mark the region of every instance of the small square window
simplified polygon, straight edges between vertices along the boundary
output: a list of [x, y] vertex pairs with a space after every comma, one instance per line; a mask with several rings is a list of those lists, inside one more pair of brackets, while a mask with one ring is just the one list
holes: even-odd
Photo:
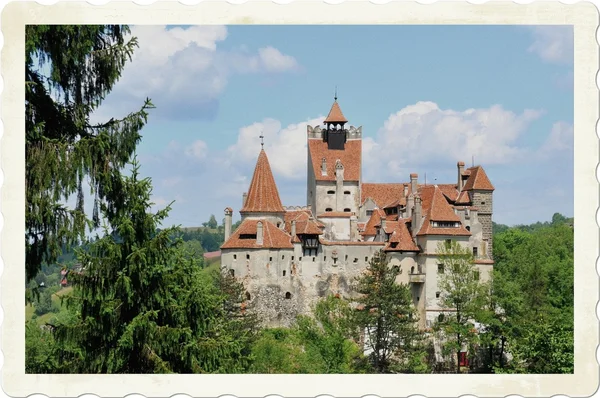
[[365, 257], [365, 262], [368, 262], [368, 257]]
[[233, 256], [234, 261], [235, 260], [237, 259], [237, 255], [235, 253]]
[[302, 261], [302, 257], [299, 257], [299, 261]]
[[354, 261], [352, 262], [357, 263], [358, 262], [358, 258], [354, 258]]
[[248, 260], [250, 259], [250, 255], [248, 253], [246, 256], [247, 261]]
[[440, 296], [440, 291], [437, 291], [436, 294], [436, 298], [439, 298]]

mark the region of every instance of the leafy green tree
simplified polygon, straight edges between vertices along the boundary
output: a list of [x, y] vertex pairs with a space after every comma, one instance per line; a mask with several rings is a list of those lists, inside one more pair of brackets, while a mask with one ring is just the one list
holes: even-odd
[[138, 179], [138, 166], [135, 162], [131, 176], [121, 177], [120, 188], [123, 201], [118, 207], [102, 207], [105, 224], [104, 235], [95, 240], [86, 251], [79, 251], [78, 256], [85, 266], [82, 273], [73, 275], [74, 293], [66, 299], [79, 315], [76, 320], [57, 324], [56, 335], [63, 357], [70, 364], [70, 373], [188, 373], [243, 372], [249, 365], [247, 342], [232, 333], [232, 328], [225, 306], [228, 296], [194, 262], [187, 259], [179, 246], [181, 242], [172, 240], [175, 230], [171, 228], [157, 231], [157, 226], [167, 217], [168, 208], [153, 214], [149, 213], [151, 188], [149, 179]]
[[212, 229], [216, 229], [218, 225], [217, 221], [214, 215], [215, 214], [211, 214], [210, 218], [207, 225], [208, 225], [208, 227]]
[[436, 327], [441, 333], [442, 344], [445, 351], [455, 353], [456, 363], [456, 373], [461, 372], [458, 365], [461, 350], [466, 346], [473, 347], [477, 340], [477, 336], [473, 323], [483, 306], [486, 299], [486, 290], [479, 280], [479, 272], [475, 266], [473, 256], [469, 248], [461, 246], [459, 242], [452, 240], [448, 242], [440, 242], [437, 249], [438, 262], [443, 265], [444, 273], [438, 273], [438, 285], [440, 289], [440, 305], [444, 308], [453, 310], [442, 316], [437, 323]]
[[[146, 122], [148, 109], [153, 106], [148, 99], [140, 109], [120, 119], [114, 119], [101, 123], [90, 123], [90, 116], [99, 106], [118, 80], [137, 43], [135, 38], [125, 39], [129, 29], [123, 25], [27, 25], [25, 49], [26, 184], [25, 233], [26, 259], [26, 279], [30, 280], [38, 273], [43, 263], [54, 263], [65, 247], [84, 239], [86, 228], [99, 225], [99, 203], [103, 204], [112, 211], [117, 211], [124, 201], [119, 188], [121, 170], [128, 161], [140, 139], [139, 132]], [[84, 190], [83, 186], [84, 178], [89, 183], [95, 202], [92, 224], [88, 222], [83, 209]], [[62, 203], [73, 194], [77, 195], [76, 209], [70, 209]]]
[[42, 329], [35, 320], [27, 322], [25, 329], [25, 337], [26, 341], [25, 348], [25, 372], [31, 374], [39, 374], [55, 372], [57, 367], [57, 358], [56, 347], [52, 332], [46, 329]]
[[414, 367], [414, 358], [424, 358], [424, 351], [421, 339], [422, 333], [418, 330], [416, 313], [413, 305], [409, 287], [405, 284], [396, 284], [396, 278], [399, 273], [398, 267], [389, 267], [386, 252], [379, 251], [372, 258], [364, 274], [358, 278], [356, 289], [360, 295], [356, 300], [359, 309], [356, 314], [356, 324], [365, 334], [366, 345], [371, 352], [370, 356], [375, 372], [380, 373], [387, 373], [395, 371], [417, 371], [422, 368]]
[[305, 343], [300, 336], [297, 329], [283, 328], [277, 328], [273, 329], [265, 329], [261, 331], [259, 337], [252, 347], [252, 355], [253, 361], [250, 370], [253, 373], [268, 374], [302, 374], [311, 373], [316, 374], [320, 373], [323, 366], [322, 359], [315, 350], [305, 349]]
[[299, 334], [307, 346], [320, 356], [323, 367], [321, 373], [361, 373], [367, 370], [361, 348], [355, 343], [358, 339], [358, 331], [353, 319], [354, 311], [346, 300], [333, 296], [329, 296], [316, 304], [313, 313], [314, 317], [304, 316], [299, 316], [297, 320], [297, 326]]

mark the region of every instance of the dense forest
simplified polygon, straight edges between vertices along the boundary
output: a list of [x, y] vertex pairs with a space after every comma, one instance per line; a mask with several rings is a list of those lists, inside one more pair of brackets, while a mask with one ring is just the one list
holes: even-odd
[[[426, 330], [419, 329], [408, 286], [395, 283], [398, 268], [388, 266], [385, 252], [373, 257], [365, 273], [353, 283], [356, 298], [330, 296], [315, 304], [312, 314], [300, 316], [291, 328], [261, 329], [239, 282], [220, 272], [219, 264], [204, 265], [203, 252], [219, 250], [223, 233], [214, 216], [197, 229], [163, 228], [171, 207], [152, 212], [152, 181], [141, 176], [135, 150], [153, 106], [149, 98], [126, 117], [92, 125], [90, 117], [113, 87], [138, 44], [124, 25], [27, 25], [26, 30], [26, 212], [25, 217], [26, 273], [26, 373], [417, 373], [446, 372], [531, 373], [573, 373], [573, 220], [556, 213], [551, 221], [513, 227], [494, 225], [494, 274], [489, 284], [476, 281], [472, 255], [453, 243], [437, 248], [447, 270], [440, 283], [443, 304], [456, 310]], [[86, 193], [94, 199], [92, 214], [83, 212]], [[468, 346], [469, 364], [459, 359], [464, 345]], [[77, 199], [73, 209], [64, 204], [72, 195]]]

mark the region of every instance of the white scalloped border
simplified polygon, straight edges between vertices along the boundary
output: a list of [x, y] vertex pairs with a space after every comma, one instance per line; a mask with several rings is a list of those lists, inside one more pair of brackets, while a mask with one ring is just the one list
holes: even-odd
[[[598, 137], [599, 117], [599, 86], [598, 9], [590, 2], [486, 2], [482, 0], [459, 2], [424, 0], [414, 2], [337, 0], [319, 1], [282, 0], [271, 2], [257, 1], [201, 2], [186, 0], [179, 2], [154, 2], [145, 0], [132, 2], [120, 1], [59, 2], [51, 1], [9, 3], [2, 11], [0, 46], [4, 40], [2, 57], [0, 145], [1, 235], [0, 281], [2, 336], [2, 388], [9, 396], [64, 397], [222, 397], [342, 397], [359, 396], [367, 398], [401, 396], [421, 397], [448, 396], [591, 396], [598, 390], [600, 353], [598, 319], [600, 315], [598, 274], [600, 267], [598, 259], [600, 213], [598, 177], [600, 173]], [[575, 220], [575, 373], [570, 375], [209, 375], [24, 375], [24, 313], [23, 309], [24, 263], [23, 237], [24, 233], [24, 92], [23, 88], [24, 26], [29, 23], [84, 23], [164, 24], [322, 24], [333, 23], [356, 24], [574, 24], [574, 100], [575, 162], [574, 166]]]

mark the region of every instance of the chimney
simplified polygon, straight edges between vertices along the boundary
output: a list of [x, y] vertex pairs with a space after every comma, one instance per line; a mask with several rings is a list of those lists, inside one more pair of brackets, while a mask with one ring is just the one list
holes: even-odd
[[464, 171], [464, 162], [460, 161], [457, 163], [458, 175], [458, 180], [457, 185], [459, 193], [462, 189], [463, 185], [462, 175]]
[[405, 198], [409, 197], [408, 196], [408, 184], [406, 183], [404, 183], [404, 189], [403, 193]]
[[353, 241], [357, 241], [358, 239], [358, 230], [357, 219], [356, 215], [353, 214], [350, 218], [350, 240]]
[[414, 199], [415, 202], [413, 215], [412, 220], [412, 234], [413, 238], [414, 238], [420, 229], [422, 221], [421, 210], [422, 212], [421, 203], [421, 199], [418, 195]]
[[412, 193], [408, 195], [408, 196], [406, 208], [407, 212], [406, 217], [409, 218], [412, 216], [414, 204], [414, 194]]
[[257, 231], [256, 244], [259, 245], [263, 245], [263, 223], [260, 221], [258, 221], [257, 224]]
[[232, 222], [232, 209], [228, 207], [225, 210], [225, 216], [224, 237], [224, 241], [226, 242], [229, 238], [231, 234]]
[[385, 241], [386, 234], [385, 230], [386, 226], [386, 220], [385, 215], [382, 219], [381, 217], [381, 223], [380, 232], [382, 237], [382, 241]]
[[296, 222], [294, 219], [291, 223], [291, 235], [292, 237], [296, 236]]
[[326, 158], [322, 158], [322, 162], [321, 169], [322, 175], [325, 176], [327, 175]]
[[243, 195], [242, 203], [242, 207], [244, 207], [246, 203], [248, 194], [246, 193], [248, 192], [244, 192]]
[[418, 177], [418, 174], [414, 173], [412, 173], [410, 174], [411, 192], [414, 194], [416, 194], [418, 189], [417, 181]]

